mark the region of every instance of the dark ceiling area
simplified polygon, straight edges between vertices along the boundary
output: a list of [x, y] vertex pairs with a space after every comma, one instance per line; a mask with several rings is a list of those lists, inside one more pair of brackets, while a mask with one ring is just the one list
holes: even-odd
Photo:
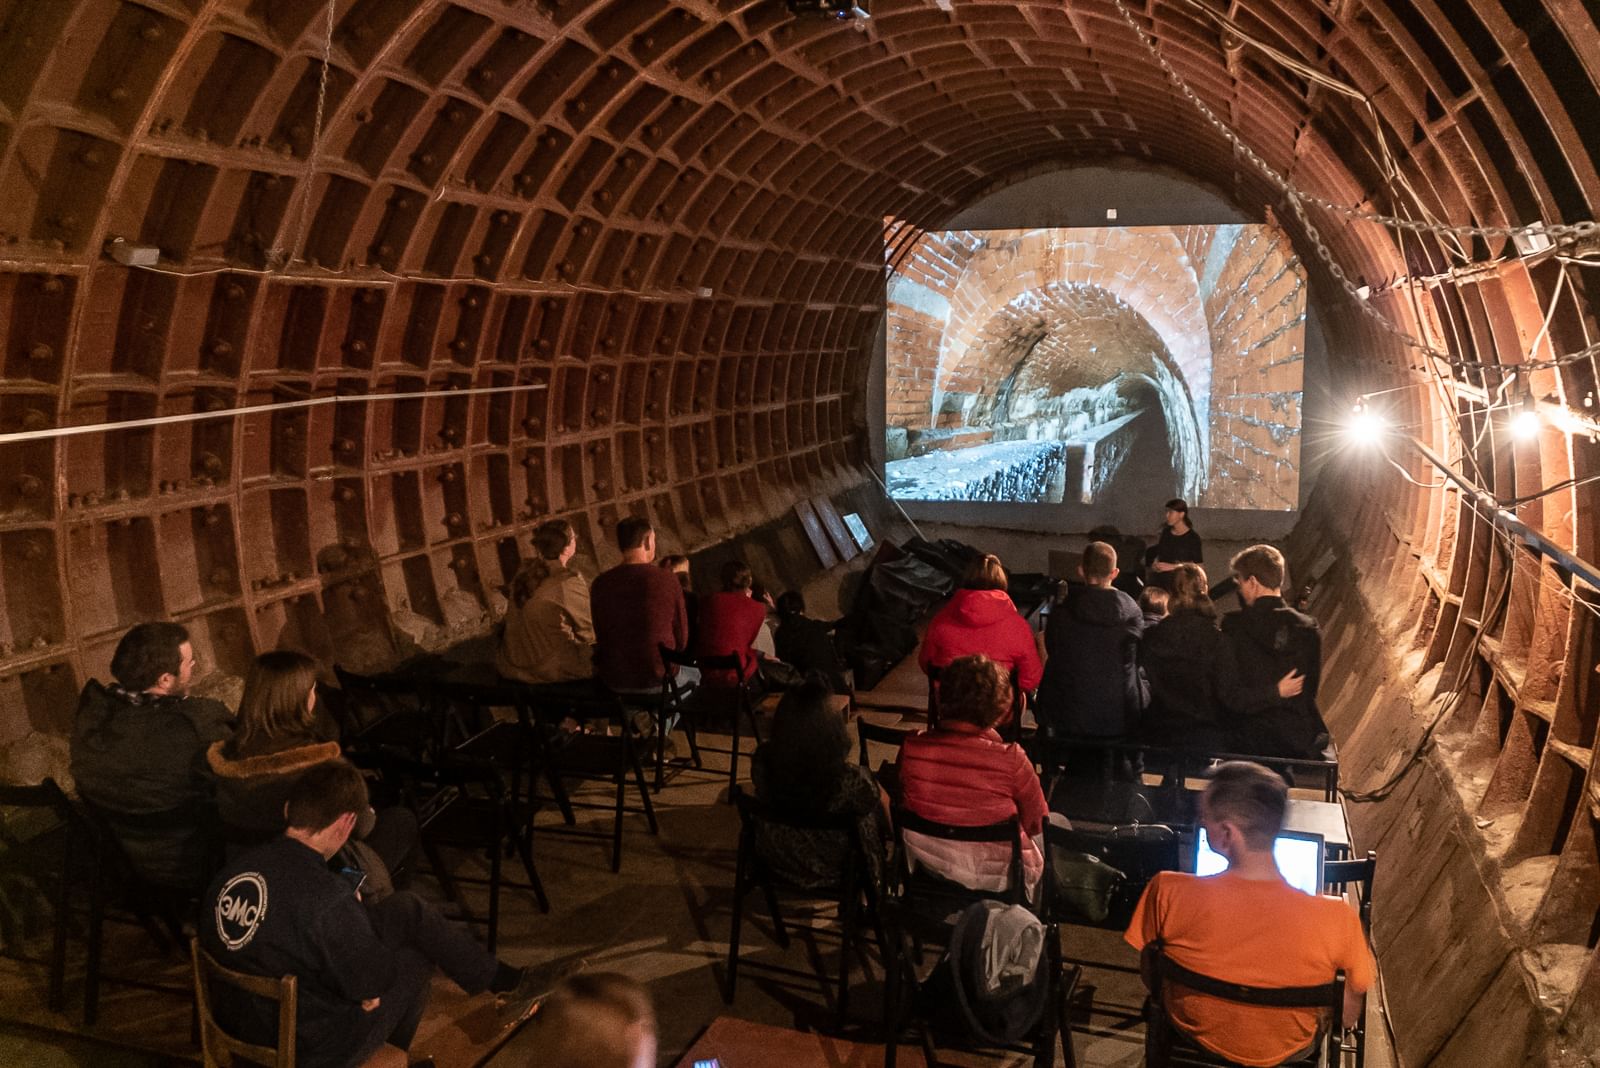
[[[554, 515], [574, 520], [587, 559], [609, 565], [617, 518], [648, 513], [663, 531], [663, 552], [707, 549], [790, 514], [797, 498], [869, 488], [867, 378], [884, 304], [885, 218], [908, 220], [888, 251], [988, 193], [1047, 170], [1091, 164], [1181, 172], [1289, 233], [1323, 315], [1337, 394], [1360, 396], [1471, 483], [1460, 490], [1412, 448], [1333, 458], [1291, 544], [1329, 629], [1331, 693], [1357, 782], [1382, 783], [1424, 742], [1438, 740], [1406, 803], [1483, 832], [1413, 856], [1431, 873], [1394, 881], [1379, 946], [1432, 945], [1389, 980], [1405, 1063], [1475, 1063], [1492, 1014], [1501, 1050], [1593, 1049], [1600, 1012], [1600, 783], [1593, 772], [1597, 593], [1561, 562], [1599, 560], [1593, 294], [1600, 187], [1600, 8], [1569, 0], [873, 0], [870, 21], [799, 20], [775, 0], [0, 0], [0, 740], [66, 730], [76, 693], [133, 621], [184, 620], [208, 664], [237, 675], [253, 654], [285, 644], [371, 666], [487, 628], [534, 524]], [[1547, 414], [1536, 437], [1513, 444], [1501, 416], [1512, 403]], [[1502, 507], [1557, 556], [1508, 536]], [[1448, 917], [1426, 902], [1458, 893]]]

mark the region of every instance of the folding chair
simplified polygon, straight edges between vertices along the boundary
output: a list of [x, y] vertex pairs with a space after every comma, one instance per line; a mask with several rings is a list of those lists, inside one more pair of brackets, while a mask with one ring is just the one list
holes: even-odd
[[[52, 909], [52, 940], [49, 958], [48, 1007], [55, 1012], [63, 1011], [67, 943], [71, 924], [71, 901], [79, 860], [97, 848], [92, 833], [53, 778], [46, 778], [41, 784], [30, 786], [0, 785], [0, 805], [38, 810], [53, 816], [56, 822], [50, 829], [21, 841], [12, 841], [8, 834], [0, 858], [4, 867], [37, 877], [48, 875], [47, 895]], [[99, 965], [99, 945], [94, 944], [87, 965], [86, 1016], [88, 1007], [87, 993], [94, 988]]]
[[[895, 810], [896, 845], [893, 883], [897, 892], [882, 905], [887, 943], [885, 949], [885, 1068], [895, 1067], [906, 1011], [902, 986], [909, 980], [914, 990], [916, 983], [915, 965], [906, 943], [918, 951], [925, 942], [947, 948], [955, 921], [962, 910], [973, 902], [988, 899], [1014, 904], [1024, 904], [1026, 894], [1019, 825], [1015, 816], [1001, 823], [977, 827], [960, 827], [929, 820], [903, 809]], [[975, 891], [922, 871], [911, 871], [904, 838], [906, 830], [948, 842], [976, 843], [1010, 843], [1007, 888], [997, 891]], [[1063, 1006], [1076, 982], [1076, 971], [1071, 984], [1066, 983], [1059, 948], [1059, 930], [1055, 923], [1041, 915], [1046, 927], [1046, 976], [1051, 988], [1046, 997], [1046, 1007], [1027, 1044], [1004, 1047], [1010, 1051], [1031, 1053], [1038, 1068], [1054, 1065], [1055, 1042], [1060, 1034], [1069, 1068], [1077, 1064]], [[921, 1038], [928, 1064], [936, 1063], [933, 1029], [923, 1024]], [[987, 1048], [963, 1041], [962, 1048]]]
[[1307, 1050], [1281, 1064], [1290, 1065], [1338, 1065], [1346, 975], [1340, 970], [1329, 983], [1300, 987], [1255, 987], [1220, 980], [1179, 966], [1156, 947], [1146, 947], [1151, 954], [1152, 988], [1146, 1002], [1146, 1065], [1152, 1068], [1175, 1066], [1220, 1066], [1232, 1068], [1235, 1063], [1188, 1040], [1173, 1024], [1164, 1006], [1162, 991], [1165, 985], [1173, 982], [1188, 989], [1231, 1002], [1259, 1007], [1318, 1009], [1332, 1013], [1326, 1034], [1319, 1034]]
[[[1328, 893], [1346, 894], [1348, 886], [1355, 885], [1359, 913], [1364, 931], [1370, 942], [1374, 883], [1377, 859], [1375, 851], [1368, 851], [1364, 858], [1324, 862], [1324, 886]], [[1354, 1028], [1347, 1029], [1343, 1049], [1353, 1054], [1355, 1068], [1364, 1068], [1365, 1054], [1365, 1010]]]
[[[859, 905], [864, 898], [876, 921], [876, 898], [855, 815], [804, 815], [781, 812], [734, 787], [734, 800], [739, 812], [741, 828], [736, 867], [726, 983], [723, 992], [725, 1002], [732, 1004], [735, 995], [745, 898], [753, 885], [759, 885], [764, 895], [778, 944], [787, 950], [791, 941], [780, 911], [778, 897], [780, 892], [814, 901], [827, 900], [837, 904], [841, 939], [835, 1010], [841, 1024], [847, 1014], [848, 982], [851, 951], [857, 947], [855, 939]], [[841, 835], [847, 844], [839, 883], [825, 888], [804, 887], [787, 881], [776, 874], [760, 848], [758, 839], [762, 825]]]
[[728, 750], [705, 748], [707, 752], [727, 753], [730, 759], [729, 778], [731, 804], [731, 788], [737, 784], [741, 742], [742, 723], [747, 723], [757, 746], [762, 740], [749, 689], [751, 681], [745, 676], [743, 663], [738, 655], [710, 656], [695, 656], [660, 645], [660, 654], [665, 666], [696, 668], [704, 675], [711, 672], [731, 672], [737, 681], [734, 687], [709, 686], [704, 681], [692, 691], [674, 685], [672, 674], [664, 675], [660, 700], [652, 707], [657, 734], [656, 791], [662, 787], [665, 762], [665, 727], [671, 716], [677, 714], [689, 740], [691, 750], [690, 763], [697, 769], [702, 767], [701, 750], [697, 735], [698, 717], [712, 708], [712, 703], [731, 701], [732, 739]]

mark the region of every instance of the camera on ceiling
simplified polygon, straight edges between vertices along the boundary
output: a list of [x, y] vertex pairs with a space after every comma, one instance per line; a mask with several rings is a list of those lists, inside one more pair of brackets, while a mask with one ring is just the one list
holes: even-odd
[[786, 4], [791, 14], [797, 17], [839, 20], [866, 19], [870, 17], [870, 0], [786, 0]]

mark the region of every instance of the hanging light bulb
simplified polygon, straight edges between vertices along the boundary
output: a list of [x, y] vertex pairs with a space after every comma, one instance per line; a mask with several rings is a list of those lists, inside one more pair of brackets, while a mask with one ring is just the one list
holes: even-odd
[[1347, 432], [1354, 441], [1365, 444], [1375, 441], [1383, 435], [1388, 428], [1387, 421], [1367, 403], [1366, 398], [1362, 397], [1357, 399], [1352, 408], [1351, 417], [1346, 425]]
[[1522, 375], [1518, 374], [1517, 379], [1517, 390], [1510, 416], [1510, 431], [1515, 441], [1524, 442], [1533, 441], [1538, 435], [1542, 426], [1542, 420], [1540, 416], [1531, 391]]

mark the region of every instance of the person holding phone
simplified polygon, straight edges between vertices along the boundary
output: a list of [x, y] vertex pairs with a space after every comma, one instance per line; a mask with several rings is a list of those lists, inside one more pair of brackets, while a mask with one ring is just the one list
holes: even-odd
[[[467, 993], [493, 992], [502, 999], [501, 1016], [517, 1020], [532, 1007], [531, 974], [496, 960], [471, 935], [414, 894], [400, 890], [375, 903], [363, 898], [364, 874], [355, 868], [331, 869], [328, 863], [346, 843], [367, 803], [366, 782], [355, 767], [340, 758], [315, 765], [298, 776], [285, 804], [286, 830], [275, 840], [243, 853], [223, 870], [207, 892], [198, 933], [203, 946], [222, 966], [257, 976], [297, 976], [295, 1063], [306, 1068], [345, 1068], [361, 1064], [386, 1044], [404, 1050], [411, 1042], [426, 1006], [433, 971], [440, 970]], [[243, 1040], [269, 1046], [277, 1036], [277, 1006], [220, 983], [213, 992], [214, 1011], [221, 1026]]]

